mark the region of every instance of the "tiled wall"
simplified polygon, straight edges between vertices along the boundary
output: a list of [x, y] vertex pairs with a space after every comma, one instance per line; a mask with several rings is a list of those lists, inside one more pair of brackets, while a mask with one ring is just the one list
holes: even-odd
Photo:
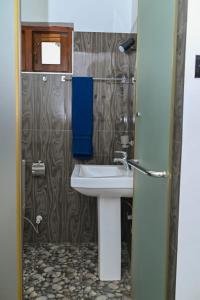
[[[73, 242], [74, 243], [97, 241], [97, 213], [96, 200], [79, 194], [70, 187], [70, 178], [75, 161], [72, 156], [71, 149], [71, 81], [61, 82], [61, 75], [47, 75], [47, 82], [43, 82], [41, 74], [22, 74], [22, 127], [23, 131], [22, 142], [23, 158], [27, 161], [26, 174], [26, 216], [34, 221], [37, 214], [41, 214], [45, 218], [40, 227], [40, 233], [37, 237], [29, 224], [25, 222], [25, 241]], [[120, 150], [120, 135], [128, 132], [133, 139], [134, 131], [133, 120], [134, 86], [130, 84], [111, 83], [95, 81], [94, 86], [94, 134], [93, 138], [94, 156], [90, 163], [112, 164], [114, 150]], [[133, 76], [135, 63], [135, 51], [130, 55], [119, 53], [118, 48], [119, 42], [128, 38], [130, 34], [96, 33], [75, 33], [74, 76], [113, 77], [120, 77], [124, 75], [129, 78]], [[46, 165], [46, 177], [33, 178], [31, 174], [31, 163], [40, 160], [44, 161]], [[127, 226], [123, 217], [123, 238], [125, 235], [124, 230]], [[124, 124], [121, 120], [124, 116], [128, 118], [128, 123]], [[126, 206], [126, 201], [123, 201], [123, 206]]]

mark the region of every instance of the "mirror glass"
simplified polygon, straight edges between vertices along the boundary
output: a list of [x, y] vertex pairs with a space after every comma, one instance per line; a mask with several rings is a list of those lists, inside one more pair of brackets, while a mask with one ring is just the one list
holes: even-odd
[[57, 42], [42, 42], [41, 45], [42, 60], [42, 64], [57, 64], [55, 65], [61, 64], [61, 43]]

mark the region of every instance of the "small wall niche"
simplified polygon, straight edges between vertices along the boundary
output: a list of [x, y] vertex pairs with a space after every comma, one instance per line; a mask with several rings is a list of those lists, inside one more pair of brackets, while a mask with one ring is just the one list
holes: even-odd
[[43, 26], [35, 24], [36, 25], [22, 25], [22, 72], [55, 72], [72, 73], [72, 41], [73, 27], [57, 26]]

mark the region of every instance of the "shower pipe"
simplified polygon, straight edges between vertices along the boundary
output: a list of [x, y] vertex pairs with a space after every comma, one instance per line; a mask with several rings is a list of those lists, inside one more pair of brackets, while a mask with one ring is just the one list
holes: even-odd
[[38, 233], [39, 235], [39, 224], [38, 224], [35, 226], [32, 222], [31, 220], [26, 217], [24, 217], [24, 221], [25, 219], [33, 228], [37, 235]]

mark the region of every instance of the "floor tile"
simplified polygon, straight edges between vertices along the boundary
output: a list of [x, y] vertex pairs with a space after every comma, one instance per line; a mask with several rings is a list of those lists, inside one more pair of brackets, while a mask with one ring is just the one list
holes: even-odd
[[94, 299], [98, 300], [115, 299], [122, 299], [126, 300], [131, 299], [130, 294], [130, 276], [127, 250], [124, 244], [122, 248], [122, 277], [121, 281], [100, 281], [98, 275], [98, 250], [97, 245], [92, 243], [88, 244], [81, 244], [80, 246], [76, 246], [69, 244], [52, 244], [26, 244], [24, 247], [24, 299], [30, 299], [43, 300], [52, 299], [77, 300]]

